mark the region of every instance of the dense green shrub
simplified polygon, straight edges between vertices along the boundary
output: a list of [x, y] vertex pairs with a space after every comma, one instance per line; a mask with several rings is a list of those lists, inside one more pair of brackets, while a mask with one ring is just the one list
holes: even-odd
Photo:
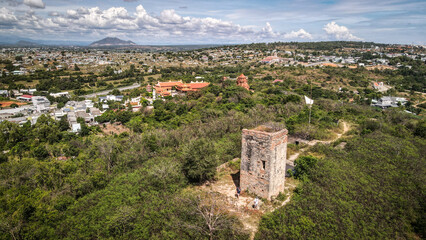
[[[288, 205], [264, 216], [261, 221], [256, 239], [353, 239], [378, 238], [382, 239], [411, 238], [416, 235], [424, 237], [425, 177], [424, 173], [426, 169], [424, 158], [425, 141], [421, 140], [407, 140], [376, 132], [350, 140], [344, 151], [325, 147], [316, 149], [327, 155], [307, 172], [309, 180], [295, 191], [295, 195]], [[307, 161], [309, 167], [316, 161]]]

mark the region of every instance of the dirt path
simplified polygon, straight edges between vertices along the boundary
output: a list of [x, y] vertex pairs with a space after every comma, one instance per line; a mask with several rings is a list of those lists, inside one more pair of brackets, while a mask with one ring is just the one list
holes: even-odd
[[418, 103], [413, 105], [414, 107], [418, 107], [418, 105], [422, 105], [420, 104], [426, 103], [426, 101], [422, 101]]
[[[253, 239], [257, 229], [261, 216], [265, 213], [270, 212], [289, 203], [294, 189], [296, 188], [298, 181], [292, 178], [286, 178], [285, 185], [285, 200], [281, 202], [277, 201], [273, 202], [264, 202], [260, 201], [258, 209], [253, 209], [254, 198], [255, 197], [244, 192], [236, 199], [236, 183], [239, 179], [239, 170], [233, 170], [227, 166], [230, 163], [225, 163], [217, 168], [218, 174], [218, 179], [216, 182], [203, 185], [199, 187], [202, 190], [208, 192], [217, 192], [223, 195], [227, 200], [228, 206], [227, 204], [228, 211], [236, 215], [243, 224], [245, 229], [251, 233], [251, 239]], [[337, 140], [350, 130], [350, 125], [342, 120], [343, 128], [342, 133], [337, 134], [334, 139], [325, 141], [315, 140], [303, 142], [308, 145], [306, 148], [301, 149], [296, 153], [292, 155], [288, 158], [286, 163], [288, 169], [294, 168], [294, 162], [300, 154], [304, 152], [312, 146], [318, 143], [328, 144]], [[237, 159], [232, 160], [236, 161]]]
[[[309, 146], [313, 146], [317, 144], [317, 143], [328, 144], [329, 144], [339, 139], [346, 133], [350, 130], [350, 127], [348, 123], [343, 121], [342, 122], [343, 128], [343, 132], [342, 133], [338, 133], [336, 137], [334, 139], [330, 140], [323, 141], [319, 140], [303, 141], [301, 141]], [[306, 148], [300, 149], [299, 152], [296, 153], [290, 156], [289, 157], [287, 160], [287, 165], [290, 166], [294, 167], [294, 162], [299, 156], [302, 153], [307, 149], [310, 147], [308, 147]]]

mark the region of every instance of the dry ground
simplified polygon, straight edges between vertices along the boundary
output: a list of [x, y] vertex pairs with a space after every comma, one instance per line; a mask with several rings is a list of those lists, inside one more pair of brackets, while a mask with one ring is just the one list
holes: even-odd
[[118, 123], [112, 123], [114, 124], [106, 123], [105, 122], [105, 127], [102, 126], [104, 125], [100, 125], [101, 128], [104, 133], [108, 135], [116, 134], [118, 135], [124, 132], [129, 132], [129, 129], [123, 125]]
[[9, 107], [10, 105], [16, 103], [14, 104], [20, 105], [18, 106], [29, 104], [25, 102], [6, 101], [0, 101], [0, 106], [3, 107]]

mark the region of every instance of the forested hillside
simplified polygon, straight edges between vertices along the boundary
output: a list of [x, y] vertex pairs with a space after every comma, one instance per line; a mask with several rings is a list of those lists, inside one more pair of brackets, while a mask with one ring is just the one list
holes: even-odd
[[[331, 146], [316, 146], [311, 154], [318, 157], [317, 163], [306, 172], [290, 204], [264, 217], [257, 235], [258, 239], [303, 238], [410, 238], [424, 235], [424, 218], [425, 121], [398, 110], [381, 112], [370, 107], [337, 103], [326, 99], [318, 100], [312, 110], [312, 130], [303, 132], [303, 124], [307, 124], [309, 111], [300, 101], [300, 97], [284, 97], [281, 104], [264, 104], [264, 97], [231, 86], [223, 89], [212, 86], [203, 93], [179, 99], [156, 102], [154, 112], [129, 113], [127, 124], [136, 132], [107, 136], [99, 133], [100, 127], [86, 127], [85, 136], [68, 133], [66, 124], [47, 118], [40, 119], [36, 125], [20, 127], [6, 121], [0, 124], [2, 131], [9, 133], [1, 135], [2, 149], [11, 151], [1, 155], [1, 221], [2, 239], [85, 239], [89, 238], [154, 239], [203, 239], [212, 236], [217, 239], [246, 239], [248, 236], [237, 219], [230, 214], [221, 215], [222, 225], [213, 231], [198, 212], [206, 200], [202, 194], [185, 190], [189, 186], [214, 179], [215, 167], [240, 155], [241, 147], [241, 129], [253, 127], [268, 121], [285, 121], [291, 134], [300, 134], [312, 138], [326, 138], [336, 119], [343, 119], [358, 124], [344, 149], [337, 150]], [[268, 96], [280, 95], [279, 91]]]
[[303, 184], [296, 189], [295, 194], [291, 201], [287, 206], [265, 216], [261, 222], [256, 239], [411, 239], [425, 236], [425, 172], [426, 168], [425, 155], [426, 143], [424, 137], [414, 137], [407, 128], [411, 124], [396, 113], [392, 113], [392, 122], [382, 119], [375, 121], [367, 120], [360, 129], [362, 134], [349, 140], [344, 150], [337, 149], [332, 146], [316, 146], [311, 154], [320, 156], [316, 164], [305, 170], [303, 177]]

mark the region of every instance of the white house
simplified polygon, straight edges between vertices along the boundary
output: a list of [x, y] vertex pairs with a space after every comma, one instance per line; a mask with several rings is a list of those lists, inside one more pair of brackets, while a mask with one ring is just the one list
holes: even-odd
[[80, 131], [81, 131], [81, 124], [79, 123], [76, 123], [72, 124], [72, 132], [76, 133]]
[[46, 97], [42, 96], [33, 96], [32, 99], [33, 105], [36, 109], [37, 112], [41, 112], [48, 111], [50, 106], [50, 102]]
[[123, 96], [121, 95], [113, 96], [115, 95], [108, 95], [105, 97], [99, 97], [99, 101], [101, 102], [114, 101], [121, 101], [123, 100]]
[[70, 96], [68, 92], [61, 92], [59, 93], [50, 93], [50, 97], [51, 96], [56, 98], [64, 96], [69, 97]]
[[375, 106], [385, 109], [383, 108], [394, 107], [398, 107], [398, 103], [402, 104], [400, 105], [405, 105], [407, 102], [408, 101], [404, 98], [398, 97], [394, 97], [387, 96], [380, 98], [376, 103], [372, 103], [373, 106]]
[[15, 70], [14, 72], [13, 70], [13, 75], [24, 75], [25, 73], [25, 71]]
[[8, 97], [9, 95], [9, 94], [8, 90], [0, 90], [0, 94], [1, 96], [5, 96]]
[[92, 100], [85, 100], [84, 103], [85, 101], [86, 108], [93, 108], [94, 106], [94, 104]]
[[35, 96], [29, 95], [22, 95], [16, 98], [18, 100], [30, 102], [33, 100], [31, 99]]

